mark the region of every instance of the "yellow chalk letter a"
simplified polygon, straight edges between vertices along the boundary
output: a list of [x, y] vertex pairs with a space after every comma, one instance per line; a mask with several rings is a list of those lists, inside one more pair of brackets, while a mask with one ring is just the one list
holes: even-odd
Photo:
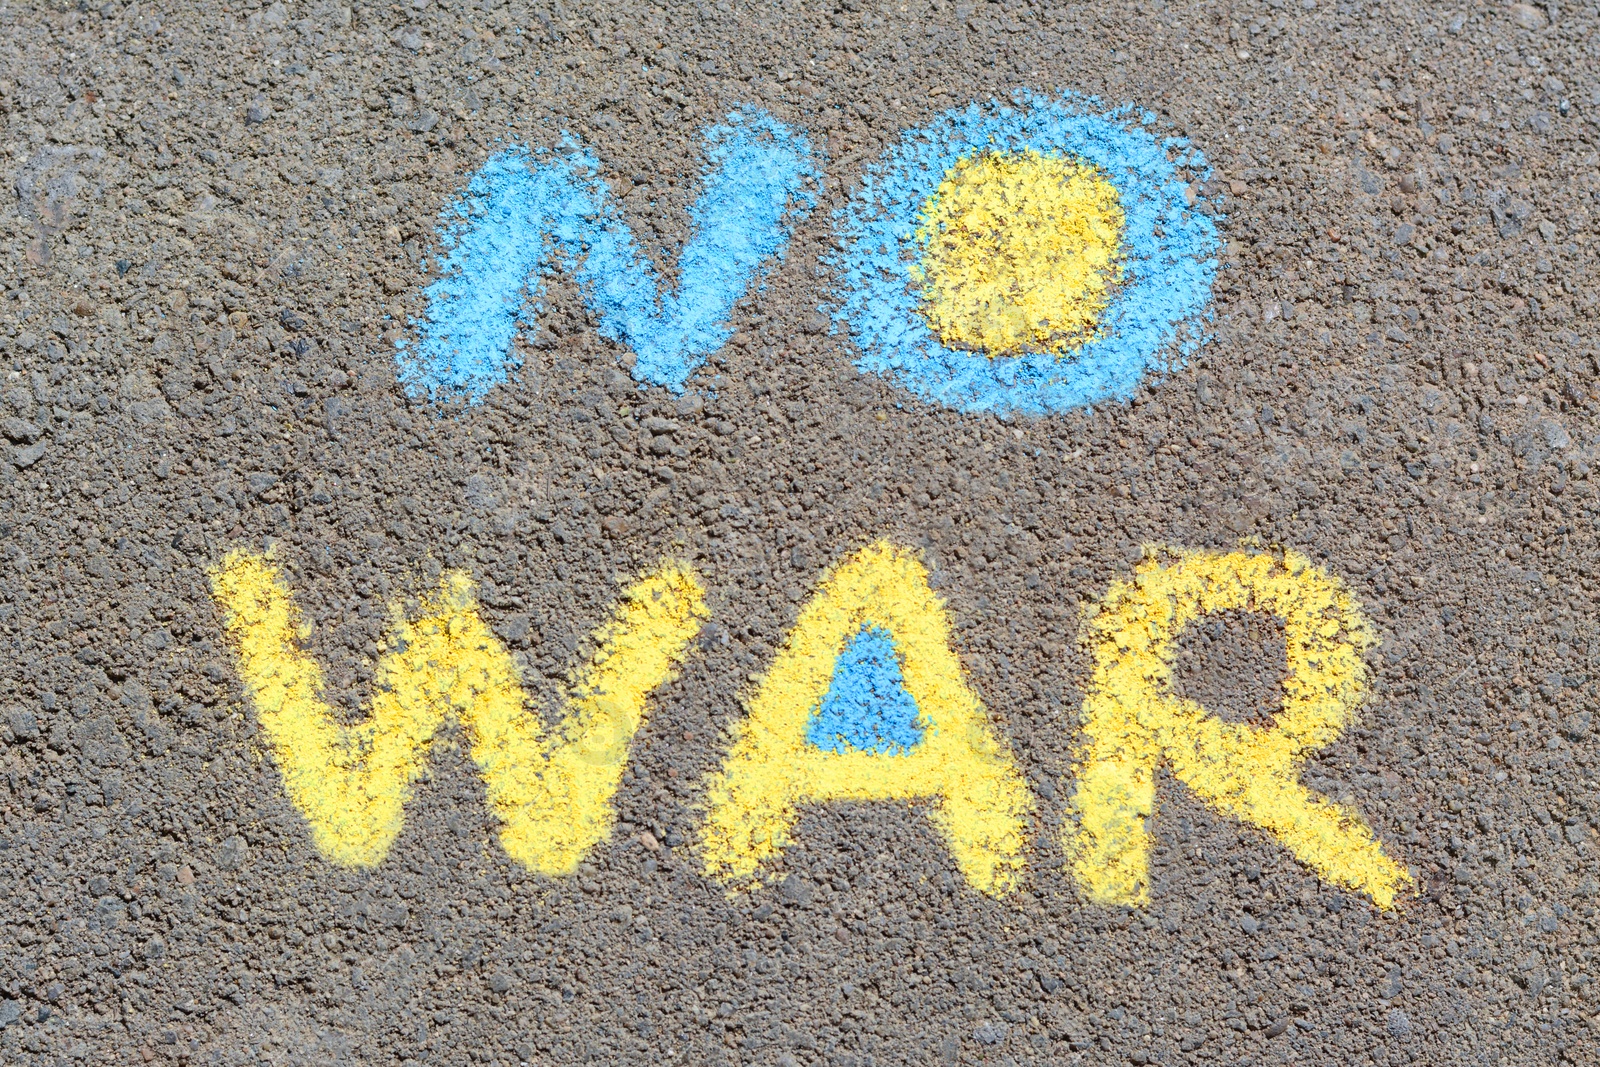
[[[926, 570], [915, 555], [881, 542], [840, 563], [801, 612], [792, 633], [753, 697], [721, 769], [710, 777], [703, 846], [707, 872], [735, 883], [748, 883], [788, 845], [799, 805], [840, 800], [932, 800], [931, 815], [968, 882], [984, 893], [1000, 897], [1018, 884], [1031, 797], [1004, 747], [991, 732], [983, 706], [967, 684], [951, 644], [946, 609], [928, 586]], [[906, 692], [916, 704], [921, 740], [897, 751], [825, 749], [808, 741], [808, 724], [827, 693], [841, 652], [869, 626], [891, 637]]]

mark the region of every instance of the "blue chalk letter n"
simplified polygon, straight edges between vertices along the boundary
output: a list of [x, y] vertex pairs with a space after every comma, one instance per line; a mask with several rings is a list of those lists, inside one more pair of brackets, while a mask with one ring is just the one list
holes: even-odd
[[463, 197], [446, 209], [440, 226], [444, 253], [439, 277], [426, 287], [427, 312], [417, 323], [416, 346], [403, 345], [397, 355], [400, 379], [412, 396], [461, 397], [475, 404], [518, 363], [511, 346], [518, 329], [531, 325], [544, 273], [558, 267], [574, 277], [604, 336], [630, 347], [635, 355], [634, 378], [681, 392], [689, 375], [728, 340], [730, 314], [762, 265], [783, 256], [793, 222], [814, 207], [817, 173], [807, 138], [758, 110], [729, 114], [726, 123], [705, 130], [706, 160], [701, 195], [689, 211], [693, 230], [679, 257], [677, 291], [663, 294], [656, 268], [641, 251], [599, 171], [597, 158], [570, 140], [556, 156], [514, 149], [492, 156], [473, 177]]

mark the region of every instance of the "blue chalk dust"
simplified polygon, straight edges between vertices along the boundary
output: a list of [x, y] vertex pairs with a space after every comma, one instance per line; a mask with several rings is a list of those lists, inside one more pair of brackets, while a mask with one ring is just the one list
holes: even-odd
[[[927, 400], [963, 411], [1042, 415], [1108, 399], [1127, 399], [1144, 375], [1165, 359], [1176, 365], [1203, 340], [1220, 244], [1214, 219], [1189, 207], [1179, 161], [1203, 178], [1210, 172], [1202, 154], [1177, 137], [1160, 140], [1137, 126], [1155, 117], [1129, 108], [1095, 114], [1094, 101], [1067, 93], [1049, 95], [1024, 91], [1013, 94], [1011, 105], [975, 103], [943, 113], [925, 126], [907, 132], [863, 177], [861, 187], [834, 218], [843, 251], [828, 261], [843, 284], [837, 304], [823, 309], [847, 327], [861, 354], [857, 367], [883, 375]], [[1103, 315], [1097, 335], [1066, 357], [1043, 353], [998, 358], [945, 347], [918, 312], [919, 291], [911, 278], [921, 207], [958, 160], [988, 151], [1011, 152], [1030, 150], [1079, 158], [1099, 168], [1117, 188], [1125, 216], [1123, 243], [1124, 283]]]
[[883, 754], [903, 754], [920, 743], [924, 732], [918, 722], [918, 707], [906, 689], [898, 655], [891, 636], [884, 628], [865, 625], [838, 655], [829, 688], [808, 723], [806, 740], [814, 747], [839, 754], [851, 750]]
[[460, 396], [476, 404], [519, 363], [511, 345], [519, 329], [532, 326], [544, 273], [557, 268], [573, 275], [604, 336], [634, 350], [634, 378], [681, 391], [689, 375], [730, 337], [728, 317], [763, 265], [783, 257], [793, 222], [814, 207], [818, 174], [807, 138], [760, 111], [730, 114], [726, 123], [705, 130], [706, 158], [701, 194], [689, 211], [693, 231], [678, 260], [678, 289], [664, 294], [656, 268], [640, 249], [600, 173], [599, 161], [570, 139], [556, 157], [515, 148], [495, 155], [473, 176], [463, 197], [444, 212], [440, 277], [426, 287], [427, 313], [416, 323], [417, 345], [400, 347], [397, 356], [400, 379], [412, 396]]

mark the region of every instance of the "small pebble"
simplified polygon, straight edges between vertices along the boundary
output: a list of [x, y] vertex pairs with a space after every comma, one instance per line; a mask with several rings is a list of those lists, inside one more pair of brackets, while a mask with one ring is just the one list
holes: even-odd
[[986, 1022], [973, 1029], [973, 1037], [980, 1045], [989, 1046], [997, 1044], [1005, 1038], [1009, 1028], [1005, 1024]]

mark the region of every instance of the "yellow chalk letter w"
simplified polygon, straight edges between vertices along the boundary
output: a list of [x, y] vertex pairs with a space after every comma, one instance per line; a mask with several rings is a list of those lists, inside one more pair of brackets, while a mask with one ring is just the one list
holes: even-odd
[[316, 847], [331, 861], [355, 867], [379, 863], [400, 831], [412, 783], [421, 778], [432, 737], [448, 715], [455, 715], [472, 736], [472, 755], [485, 780], [488, 801], [502, 823], [501, 842], [511, 858], [543, 874], [566, 874], [610, 831], [613, 799], [633, 735], [644, 720], [649, 693], [668, 680], [706, 615], [702, 588], [690, 571], [666, 562], [627, 589], [611, 620], [595, 633], [595, 651], [570, 697], [556, 738], [544, 738], [538, 714], [526, 702], [514, 661], [478, 614], [470, 577], [450, 570], [411, 618], [395, 608], [389, 648], [377, 665], [369, 716], [357, 725], [342, 725], [322, 699], [322, 669], [299, 646], [309, 635], [272, 558], [235, 550], [212, 573], [212, 587], [237, 650], [239, 674], [295, 807], [307, 818]]

